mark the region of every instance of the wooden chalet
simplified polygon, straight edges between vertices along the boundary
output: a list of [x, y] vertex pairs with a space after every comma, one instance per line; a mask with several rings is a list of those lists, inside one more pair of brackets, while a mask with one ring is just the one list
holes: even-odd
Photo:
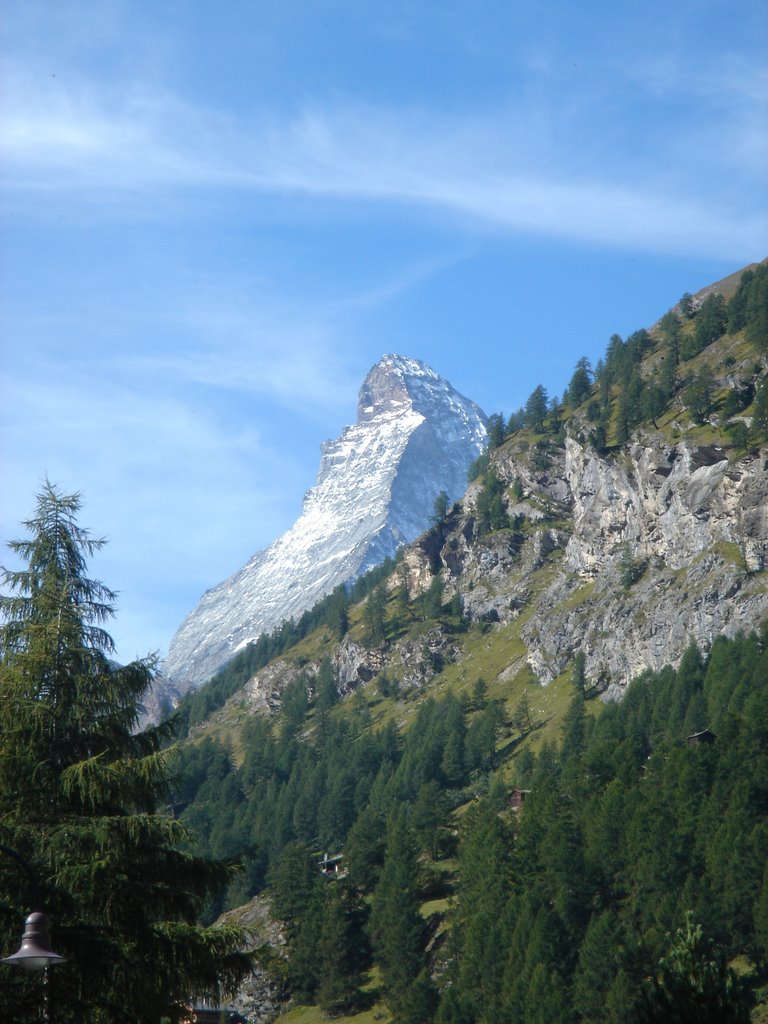
[[518, 812], [522, 807], [531, 790], [527, 789], [514, 788], [511, 792], [509, 799], [509, 805], [512, 811]]
[[711, 744], [715, 743], [716, 736], [708, 728], [694, 733], [685, 738], [688, 745]]
[[326, 877], [335, 877], [339, 876], [343, 873], [342, 866], [343, 855], [339, 853], [330, 857], [326, 852], [318, 863], [319, 872]]

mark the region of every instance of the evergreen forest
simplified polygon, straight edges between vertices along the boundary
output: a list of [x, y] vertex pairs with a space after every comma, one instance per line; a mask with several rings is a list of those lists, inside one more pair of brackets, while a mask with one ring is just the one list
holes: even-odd
[[[276, 727], [261, 719], [246, 727], [240, 763], [211, 738], [185, 748], [182, 798], [192, 803], [182, 817], [202, 840], [203, 852], [220, 857], [248, 849], [246, 873], [229, 892], [232, 905], [266, 886], [278, 915], [287, 922], [290, 954], [286, 982], [295, 999], [317, 1003], [333, 1014], [362, 1007], [371, 997], [360, 982], [373, 965], [397, 1022], [453, 1024], [744, 1020], [768, 955], [768, 627], [759, 634], [716, 640], [706, 658], [692, 645], [678, 668], [643, 675], [629, 686], [625, 699], [593, 715], [588, 692], [575, 685], [560, 742], [516, 759], [513, 777], [504, 779], [495, 760], [502, 735], [514, 748], [529, 728], [524, 715], [512, 724], [479, 685], [473, 695], [424, 700], [409, 730], [371, 727], [363, 705], [343, 717], [323, 708], [291, 710]], [[344, 852], [344, 875], [329, 880], [317, 869], [323, 851]]]

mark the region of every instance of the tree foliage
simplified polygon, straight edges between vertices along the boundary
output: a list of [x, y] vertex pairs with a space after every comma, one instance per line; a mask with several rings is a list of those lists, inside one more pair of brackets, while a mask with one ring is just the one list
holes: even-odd
[[374, 950], [382, 971], [388, 1001], [396, 1012], [406, 1003], [407, 995], [416, 982], [425, 964], [426, 925], [419, 912], [417, 851], [404, 811], [394, 811], [389, 823], [387, 835], [387, 851], [380, 880], [374, 895], [371, 921]]
[[494, 530], [503, 529], [511, 525], [504, 501], [505, 486], [492, 465], [483, 476], [483, 484], [477, 499], [477, 521], [480, 534], [488, 533]]
[[528, 399], [525, 406], [525, 423], [526, 427], [535, 432], [542, 432], [544, 428], [544, 423], [548, 410], [548, 397], [546, 389], [542, 385], [538, 385], [531, 394]]
[[582, 357], [577, 363], [566, 392], [566, 398], [568, 405], [572, 408], [576, 408], [590, 396], [593, 382], [593, 375], [590, 360], [586, 357]]
[[[585, 703], [578, 693], [567, 713], [562, 746], [557, 753], [546, 747], [524, 769], [531, 792], [514, 822], [515, 841], [497, 842], [505, 816], [470, 808], [462, 822], [458, 901], [452, 917], [451, 969], [436, 1020], [527, 1022], [543, 1018], [550, 1024], [618, 1024], [625, 1021], [746, 1021], [749, 998], [726, 963], [738, 951], [765, 957], [768, 772], [764, 755], [768, 745], [768, 628], [761, 634], [716, 640], [707, 659], [692, 644], [678, 669], [645, 674], [630, 685], [622, 704], [607, 706], [595, 720], [585, 714]], [[692, 723], [717, 730], [714, 744], [688, 744]], [[482, 908], [486, 892], [493, 907]]]
[[[45, 910], [53, 923], [55, 947], [69, 960], [56, 977], [56, 1020], [62, 1022], [152, 1022], [173, 1015], [187, 997], [230, 988], [248, 968], [248, 958], [237, 952], [240, 934], [226, 929], [204, 929], [195, 924], [204, 902], [232, 876], [232, 869], [183, 852], [190, 836], [181, 824], [158, 812], [168, 794], [167, 756], [161, 749], [163, 730], [136, 733], [141, 697], [154, 673], [151, 659], [118, 667], [110, 658], [114, 644], [103, 626], [112, 613], [113, 592], [87, 575], [87, 560], [103, 545], [78, 524], [80, 496], [63, 494], [46, 481], [39, 495], [35, 515], [24, 524], [31, 536], [10, 545], [24, 567], [3, 572], [10, 593], [0, 599], [4, 620], [0, 628], [0, 841], [28, 863]], [[36, 896], [12, 859], [0, 857], [0, 935], [5, 949], [17, 942], [20, 924]], [[28, 1020], [38, 998], [29, 981], [0, 973], [0, 999], [6, 1021]]]
[[705, 939], [701, 926], [694, 923], [692, 914], [688, 912], [683, 926], [677, 930], [668, 951], [659, 961], [658, 970], [648, 986], [646, 998], [640, 1013], [641, 1024], [744, 1024], [748, 1024], [749, 1014], [736, 975], [728, 966], [721, 952], [715, 948], [712, 941]]
[[768, 352], [768, 264], [762, 263], [753, 270], [747, 270], [742, 275], [739, 287], [728, 305], [728, 330], [731, 334], [744, 329], [748, 341], [754, 345], [760, 352]]

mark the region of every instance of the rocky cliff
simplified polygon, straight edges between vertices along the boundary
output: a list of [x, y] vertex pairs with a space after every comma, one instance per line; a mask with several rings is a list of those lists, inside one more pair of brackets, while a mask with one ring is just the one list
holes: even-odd
[[[445, 567], [452, 586], [461, 588], [469, 613], [509, 622], [525, 607], [529, 610], [521, 634], [527, 650], [526, 660], [540, 681], [545, 684], [564, 671], [578, 649], [585, 653], [587, 675], [612, 695], [642, 670], [677, 663], [690, 642], [695, 641], [706, 651], [715, 635], [753, 629], [768, 613], [768, 450], [734, 458], [733, 449], [684, 441], [672, 444], [659, 432], [644, 431], [616, 456], [603, 456], [569, 436], [545, 473], [532, 470], [530, 458], [513, 444], [498, 453], [498, 466], [506, 481], [523, 480], [523, 500], [510, 506], [511, 513], [523, 516], [525, 540], [518, 554], [498, 554], [501, 535], [491, 545], [468, 545], [460, 577]], [[547, 565], [549, 578], [536, 571]]]
[[305, 495], [301, 516], [291, 529], [265, 550], [258, 552], [239, 572], [207, 592], [173, 636], [163, 673], [181, 690], [205, 681], [246, 643], [309, 608], [338, 585], [354, 579], [427, 529], [437, 493], [444, 490], [453, 502], [465, 491], [467, 468], [486, 444], [485, 414], [430, 368], [417, 360], [391, 355], [384, 357], [369, 373], [360, 390], [357, 423], [346, 428], [337, 440], [324, 443], [316, 485]]

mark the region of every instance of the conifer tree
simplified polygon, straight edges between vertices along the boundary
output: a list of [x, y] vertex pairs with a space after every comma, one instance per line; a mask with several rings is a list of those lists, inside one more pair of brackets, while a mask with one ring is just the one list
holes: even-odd
[[541, 963], [537, 963], [533, 968], [525, 996], [525, 1024], [551, 1024], [556, 1021], [560, 1024], [567, 1024], [571, 1019], [565, 989], [558, 975]]
[[380, 965], [389, 1003], [396, 1013], [401, 1006], [407, 991], [414, 982], [425, 964], [425, 924], [419, 912], [417, 884], [418, 868], [416, 849], [404, 810], [401, 808], [393, 813], [388, 826], [386, 854], [381, 876], [375, 893], [371, 919], [373, 946], [377, 961]]
[[326, 656], [321, 663], [316, 682], [317, 696], [317, 704], [319, 709], [326, 710], [336, 704], [339, 698], [339, 694], [330, 659]]
[[583, 357], [578, 360], [566, 392], [566, 401], [572, 409], [576, 408], [590, 396], [593, 378], [590, 361], [587, 357]]
[[419, 835], [421, 846], [433, 859], [437, 859], [442, 852], [446, 836], [446, 827], [449, 811], [448, 801], [445, 791], [437, 781], [432, 779], [422, 785], [413, 804], [412, 815], [414, 828]]
[[386, 635], [386, 591], [383, 584], [379, 584], [368, 596], [364, 610], [364, 617], [367, 630], [367, 638], [369, 643], [374, 644], [384, 642]]
[[521, 696], [518, 702], [514, 713], [513, 722], [523, 736], [532, 731], [533, 725], [531, 714], [530, 702], [525, 691]]
[[[118, 666], [110, 659], [114, 645], [103, 625], [112, 613], [113, 592], [87, 575], [87, 559], [104, 544], [78, 525], [80, 495], [66, 495], [46, 481], [39, 495], [35, 515], [24, 524], [31, 536], [10, 545], [24, 568], [3, 571], [10, 594], [0, 598], [3, 622], [0, 628], [0, 841], [27, 862], [44, 906], [33, 908], [25, 878], [14, 877], [7, 864], [0, 875], [0, 943], [7, 950], [18, 940], [18, 926], [29, 909], [44, 909], [53, 924], [56, 950], [69, 959], [55, 979], [57, 1023], [119, 1021], [147, 1024], [174, 1016], [188, 997], [232, 988], [248, 968], [248, 958], [237, 952], [240, 934], [228, 929], [202, 929], [195, 923], [204, 901], [231, 877], [231, 869], [182, 852], [189, 837], [182, 825], [157, 811], [167, 792], [166, 756], [160, 748], [167, 729], [136, 733], [141, 697], [154, 675], [151, 659]], [[18, 984], [0, 973], [0, 1001], [6, 1022], [30, 1020], [38, 995], [28, 985]]]
[[561, 757], [564, 762], [571, 758], [580, 757], [584, 751], [588, 729], [584, 698], [582, 693], [576, 693], [572, 699], [565, 716], [563, 727], [563, 736], [561, 748]]
[[361, 892], [368, 893], [372, 891], [378, 880], [384, 858], [386, 826], [385, 817], [373, 804], [369, 804], [360, 814], [349, 833], [344, 847], [345, 857], [351, 883]]
[[574, 974], [573, 1003], [583, 1020], [596, 1024], [610, 1020], [609, 1011], [606, 1005], [606, 998], [614, 983], [620, 964], [624, 936], [616, 913], [611, 909], [591, 918], [580, 947], [578, 963]]
[[459, 954], [455, 990], [460, 996], [479, 1010], [483, 1021], [499, 1017], [504, 954], [508, 943], [502, 910], [507, 899], [512, 878], [512, 838], [509, 830], [490, 801], [485, 800], [471, 808], [467, 815], [460, 850], [460, 899], [453, 915], [452, 940]]
[[428, 1024], [432, 1021], [439, 1002], [439, 996], [438, 991], [427, 969], [423, 968], [405, 993], [401, 1003], [401, 1008], [397, 1018], [398, 1024]]
[[768, 862], [766, 862], [761, 887], [753, 908], [753, 917], [755, 937], [755, 943], [759, 960], [764, 965], [768, 964]]
[[535, 432], [541, 432], [544, 427], [544, 422], [548, 409], [548, 397], [546, 389], [542, 385], [538, 385], [531, 394], [526, 402], [525, 411], [525, 425], [531, 430]]
[[440, 526], [444, 524], [446, 520], [450, 506], [450, 500], [446, 490], [441, 490], [437, 495], [434, 501], [432, 521], [435, 525]]
[[668, 952], [659, 962], [657, 975], [648, 987], [647, 1000], [638, 1016], [642, 1024], [666, 1024], [673, 1022], [704, 1024], [747, 1024], [749, 1017], [746, 1001], [736, 976], [712, 942], [704, 938], [701, 926], [694, 923], [689, 913], [684, 926], [677, 931]]
[[360, 994], [361, 968], [363, 961], [361, 953], [366, 947], [362, 940], [361, 923], [362, 917], [359, 906], [350, 889], [339, 883], [329, 883], [324, 894], [323, 913], [317, 952], [318, 991], [317, 996], [318, 1004], [329, 1013], [337, 1014], [353, 1007]]

